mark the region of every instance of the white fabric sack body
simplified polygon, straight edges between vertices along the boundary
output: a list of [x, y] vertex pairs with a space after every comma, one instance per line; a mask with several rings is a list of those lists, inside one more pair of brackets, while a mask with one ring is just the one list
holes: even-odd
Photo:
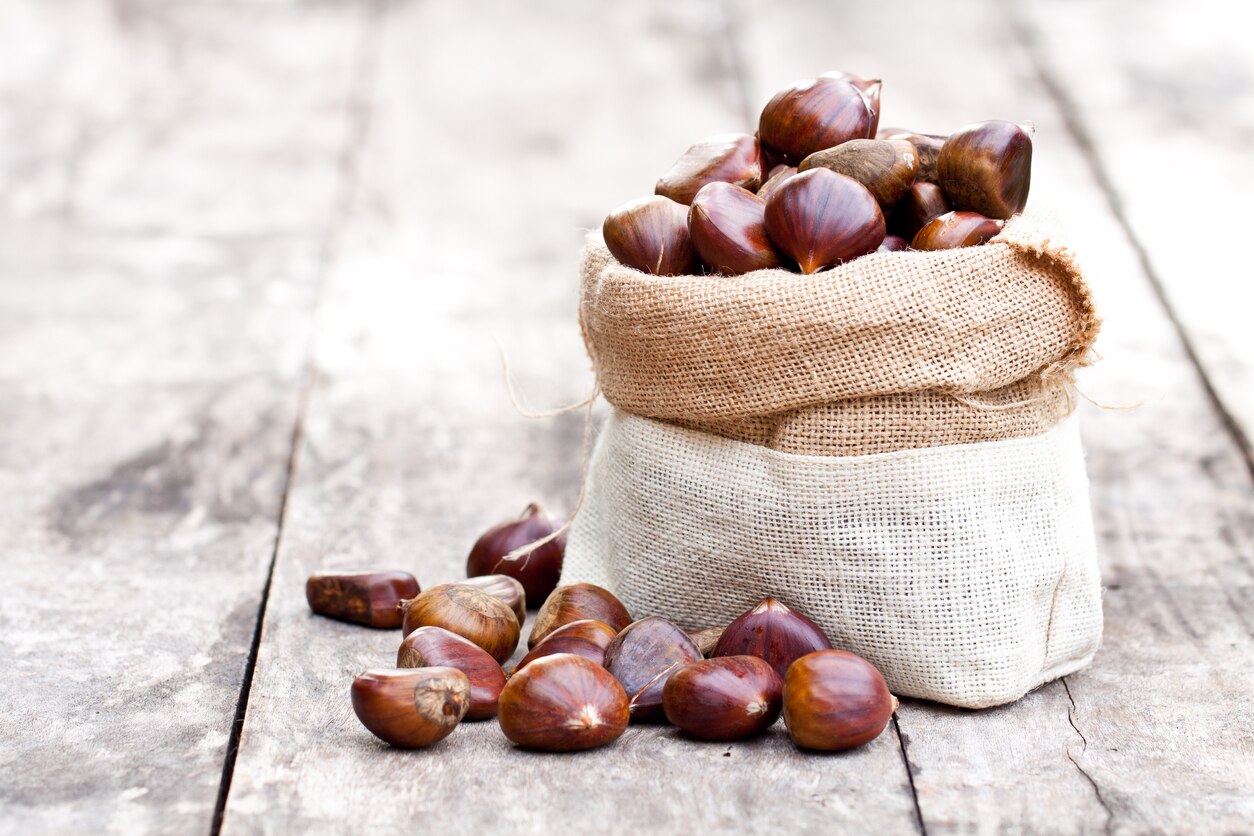
[[878, 666], [894, 693], [973, 708], [1004, 704], [1042, 684], [1088, 665], [1098, 646], [1102, 628], [1100, 581], [1082, 449], [1074, 416], [1037, 436], [844, 457], [790, 454], [614, 410], [603, 428], [589, 469], [586, 497], [569, 536], [562, 582], [591, 582], [615, 592], [635, 616], [662, 615], [688, 630], [725, 624], [769, 594], [808, 615], [823, 628], [835, 647], [855, 652]]

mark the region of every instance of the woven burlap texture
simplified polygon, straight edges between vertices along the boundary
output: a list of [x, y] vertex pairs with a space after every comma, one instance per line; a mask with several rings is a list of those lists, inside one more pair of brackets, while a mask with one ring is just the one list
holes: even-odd
[[583, 255], [580, 312], [583, 335], [607, 400], [627, 411], [786, 452], [815, 455], [851, 455], [1028, 436], [1052, 426], [1072, 411], [1069, 385], [1073, 369], [1086, 363], [1100, 324], [1089, 293], [1052, 213], [1034, 211], [1010, 220], [1000, 236], [985, 246], [946, 251], [873, 254], [809, 277], [777, 269], [736, 276], [653, 277], [617, 263], [593, 233]]
[[589, 468], [585, 497], [568, 542], [562, 582], [593, 582], [614, 591], [637, 617], [656, 613], [690, 629], [726, 623], [767, 595], [774, 595], [819, 622], [835, 646], [857, 652], [877, 665], [895, 693], [975, 708], [1010, 702], [1038, 685], [1088, 665], [1100, 640], [1102, 622], [1099, 579], [1082, 452], [1073, 417], [1036, 436], [851, 457], [798, 456], [683, 428], [614, 410], [603, 429]]

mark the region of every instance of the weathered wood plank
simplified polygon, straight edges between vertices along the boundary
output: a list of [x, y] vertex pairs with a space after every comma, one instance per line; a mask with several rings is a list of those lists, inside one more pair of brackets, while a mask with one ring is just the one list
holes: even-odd
[[0, 828], [7, 832], [194, 831], [210, 828], [237, 701], [274, 543], [313, 308], [322, 236], [347, 119], [343, 106], [359, 14], [353, 9], [289, 12], [163, 4], [10, 2], [1, 13], [6, 45], [0, 87], [0, 424], [0, 554], [5, 580], [0, 626], [5, 710], [0, 717]]
[[1125, 3], [1106, 0], [1096, 3], [1033, 3], [1008, 5], [1040, 70], [1101, 171], [1105, 195], [1132, 230], [1138, 251], [1160, 288], [1217, 398], [1242, 432], [1248, 458], [1254, 467], [1254, 329], [1249, 328], [1249, 272], [1237, 255], [1246, 236], [1241, 224], [1248, 195], [1254, 190], [1254, 156], [1249, 152], [1254, 129], [1254, 58], [1248, 41], [1254, 15], [1249, 5], [1213, 0], [1183, 6], [1162, 0], [1139, 5], [1133, 13]]
[[960, 3], [929, 19], [927, 39], [864, 38], [882, 21], [909, 19], [907, 4], [833, 8], [817, 3], [745, 5], [741, 23], [750, 89], [761, 103], [779, 78], [813, 74], [815, 56], [846, 69], [885, 76], [884, 122], [940, 132], [987, 117], [1034, 120], [1038, 127], [1033, 200], [1055, 204], [1066, 217], [1108, 323], [1098, 347], [1106, 359], [1081, 377], [1081, 388], [1104, 403], [1148, 402], [1136, 412], [1084, 409], [1085, 431], [1106, 588], [1106, 641], [1092, 669], [1041, 689], [1013, 705], [974, 714], [911, 702], [899, 714], [922, 814], [929, 832], [1055, 832], [1240, 829], [1254, 816], [1254, 771], [1249, 762], [1254, 685], [1250, 623], [1254, 542], [1254, 495], [1237, 447], [1221, 423], [1136, 258], [1054, 105], [1014, 41], [1001, 11], [987, 3]]
[[897, 740], [892, 730], [864, 750], [827, 759], [797, 755], [779, 728], [762, 740], [728, 746], [696, 745], [666, 728], [632, 729], [616, 747], [577, 756], [548, 756], [515, 750], [493, 723], [467, 724], [430, 751], [390, 752], [359, 727], [347, 700], [352, 675], [366, 667], [392, 664], [398, 639], [311, 617], [301, 595], [306, 573], [323, 566], [393, 565], [415, 571], [427, 585], [461, 577], [466, 551], [483, 527], [535, 498], [569, 507], [577, 492], [580, 415], [531, 425], [511, 412], [491, 336], [502, 335], [533, 401], [554, 404], [586, 397], [591, 382], [575, 319], [575, 267], [583, 232], [615, 204], [649, 190], [653, 180], [693, 138], [743, 125], [720, 6], [708, 2], [675, 11], [660, 3], [602, 8], [494, 2], [475, 11], [492, 26], [470, 26], [464, 3], [433, 2], [394, 8], [386, 29], [363, 188], [332, 279], [318, 353], [322, 378], [311, 404], [225, 824], [228, 832], [396, 830], [417, 824], [432, 832], [685, 832], [744, 829], [751, 820], [805, 832], [841, 829], [911, 831], [916, 817]]

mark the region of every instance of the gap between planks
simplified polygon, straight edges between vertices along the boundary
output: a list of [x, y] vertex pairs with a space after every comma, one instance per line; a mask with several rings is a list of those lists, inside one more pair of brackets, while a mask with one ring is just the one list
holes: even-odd
[[336, 164], [337, 182], [316, 262], [316, 281], [311, 315], [313, 319], [303, 354], [297, 409], [293, 421], [280, 504], [266, 577], [261, 594], [235, 712], [232, 722], [209, 836], [219, 836], [223, 825], [251, 691], [277, 559], [284, 534], [291, 491], [295, 478], [309, 407], [318, 377], [314, 354], [327, 278], [338, 251], [339, 235], [349, 217], [360, 180], [360, 158], [368, 136], [374, 107], [373, 90], [377, 74], [377, 49], [386, 20], [387, 0], [371, 0], [364, 10], [360, 33], [355, 47], [345, 104], [346, 124], [345, 139]]

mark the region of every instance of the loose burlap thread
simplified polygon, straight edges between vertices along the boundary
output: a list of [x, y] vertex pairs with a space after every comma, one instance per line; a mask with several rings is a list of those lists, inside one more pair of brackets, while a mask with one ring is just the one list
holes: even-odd
[[1082, 453], [1071, 412], [1073, 372], [1089, 362], [1101, 320], [1053, 214], [1033, 212], [1009, 220], [1000, 236], [984, 246], [947, 251], [873, 254], [812, 276], [771, 269], [739, 276], [654, 277], [618, 264], [594, 236], [584, 252], [579, 318], [605, 398], [616, 407], [598, 439], [567, 548], [563, 582], [593, 581], [611, 589], [638, 615], [659, 614], [692, 629], [723, 623], [770, 594], [812, 616], [836, 643], [875, 662], [895, 692], [973, 708], [1008, 702], [1039, 684], [1089, 664], [1101, 636], [1100, 586]]

